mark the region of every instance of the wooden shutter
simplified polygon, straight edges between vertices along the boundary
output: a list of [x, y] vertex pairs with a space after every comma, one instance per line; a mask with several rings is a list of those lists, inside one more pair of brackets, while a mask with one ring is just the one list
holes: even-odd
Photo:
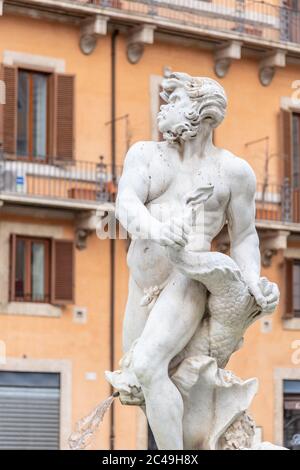
[[52, 240], [52, 271], [51, 275], [52, 279], [51, 286], [51, 302], [54, 304], [62, 304], [62, 305], [74, 303], [74, 245], [73, 241], [65, 240]]
[[15, 155], [16, 153], [17, 120], [17, 68], [13, 67], [3, 66], [3, 75], [5, 84], [6, 92], [6, 102], [4, 106], [3, 119], [3, 147], [5, 153]]
[[15, 289], [16, 267], [16, 238], [17, 238], [15, 234], [11, 234], [10, 237], [10, 242], [9, 263], [9, 273], [10, 271], [9, 278], [9, 300], [11, 301], [15, 300]]
[[5, 91], [4, 73], [4, 69], [3, 65], [0, 64], [0, 146], [3, 146], [3, 137], [4, 111]]
[[289, 179], [292, 184], [291, 178], [292, 174], [292, 113], [289, 111], [281, 110], [281, 120], [282, 150], [282, 154], [284, 169], [284, 177]]
[[291, 318], [294, 316], [293, 295], [293, 259], [286, 259], [285, 264], [285, 295], [286, 299], [285, 306], [285, 310], [283, 316], [283, 318], [288, 319], [286, 318]]
[[54, 125], [55, 153], [55, 157], [64, 161], [69, 161], [73, 159], [74, 155], [74, 76], [68, 75], [54, 75]]

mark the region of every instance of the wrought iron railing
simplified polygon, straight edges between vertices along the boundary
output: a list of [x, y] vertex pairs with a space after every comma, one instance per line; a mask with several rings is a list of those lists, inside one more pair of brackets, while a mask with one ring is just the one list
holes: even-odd
[[131, 14], [164, 20], [210, 30], [230, 32], [245, 36], [278, 42], [300, 43], [300, 11], [286, 5], [282, 6], [259, 0], [77, 0], [77, 2], [97, 5], [102, 8], [120, 10]]
[[256, 200], [256, 219], [259, 221], [265, 221], [285, 223], [287, 224], [292, 223], [300, 223], [300, 189], [293, 189], [290, 184], [288, 179], [286, 179], [282, 185], [265, 183], [257, 183]]
[[105, 163], [101, 157], [98, 163], [80, 161], [64, 162], [55, 160], [51, 160], [44, 164], [26, 161], [5, 159], [0, 160], [0, 194], [6, 194], [15, 195], [21, 197], [34, 197], [48, 199], [67, 200], [91, 202], [114, 202], [116, 196], [118, 180], [122, 169], [118, 165], [113, 170], [111, 165]]
[[[0, 153], [0, 195], [13, 195], [21, 198], [32, 197], [55, 200], [62, 200], [88, 202], [115, 202], [119, 180], [122, 170], [122, 166], [116, 166], [113, 172], [111, 164], [106, 164], [102, 158], [96, 163], [81, 161], [64, 162], [52, 160], [44, 164], [39, 163], [1, 158]], [[283, 184], [258, 183], [256, 194], [256, 219], [261, 222], [300, 223], [300, 189], [292, 189], [287, 178]]]

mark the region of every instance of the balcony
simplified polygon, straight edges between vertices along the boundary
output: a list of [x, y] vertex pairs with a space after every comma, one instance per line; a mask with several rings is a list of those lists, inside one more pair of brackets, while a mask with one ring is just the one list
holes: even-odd
[[[67, 163], [55, 161], [50, 161], [46, 164], [25, 161], [4, 159], [0, 160], [0, 201], [7, 203], [12, 203], [81, 210], [92, 210], [100, 208], [105, 211], [113, 211], [116, 197], [118, 182], [122, 172], [122, 166], [116, 166], [112, 172], [112, 166], [105, 163], [101, 157], [98, 163], [79, 161]], [[267, 227], [290, 227], [300, 231], [300, 189], [291, 189], [289, 181], [285, 180], [284, 184], [257, 183], [256, 196], [256, 220], [258, 226]]]
[[77, 22], [98, 15], [104, 15], [112, 23], [125, 26], [137, 26], [142, 24], [155, 25], [158, 32], [174, 33], [189, 37], [203, 37], [215, 43], [226, 40], [240, 40], [254, 51], [258, 48], [263, 51], [270, 48], [283, 48], [292, 55], [300, 53], [300, 11], [287, 6], [279, 6], [280, 0], [278, 0], [278, 5], [260, 0], [4, 0], [4, 14], [8, 12], [33, 16], [39, 18], [45, 17], [51, 19], [62, 14], [67, 15], [69, 21]]
[[154, 23], [165, 22], [199, 28], [203, 30], [228, 33], [238, 36], [242, 39], [246, 38], [263, 40], [274, 43], [289, 43], [300, 44], [300, 11], [287, 6], [280, 6], [257, 0], [76, 0], [83, 4], [91, 4], [107, 10], [117, 10], [137, 17], [152, 18]]
[[256, 221], [258, 226], [274, 228], [289, 228], [298, 232], [300, 232], [300, 189], [293, 189], [290, 184], [287, 178], [282, 185], [275, 184], [261, 183], [257, 183], [256, 200]]
[[107, 164], [100, 158], [99, 163], [80, 161], [64, 162], [51, 160], [46, 163], [38, 163], [26, 161], [5, 159], [0, 160], [0, 201], [7, 203], [12, 203], [80, 210], [92, 210], [100, 208], [106, 211], [113, 211], [119, 177], [122, 169], [116, 165], [113, 172], [112, 166]]

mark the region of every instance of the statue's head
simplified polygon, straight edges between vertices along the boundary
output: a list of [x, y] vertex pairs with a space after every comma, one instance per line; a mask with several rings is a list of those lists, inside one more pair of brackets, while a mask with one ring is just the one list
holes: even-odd
[[199, 132], [217, 127], [222, 121], [225, 115], [227, 103], [227, 99], [224, 89], [219, 83], [212, 79], [204, 77], [192, 77], [185, 73], [176, 72], [171, 74], [168, 78], [164, 79], [162, 84], [163, 90], [160, 95], [167, 104], [161, 106], [158, 116], [158, 128], [163, 134], [164, 139], [170, 142], [176, 142], [185, 141], [195, 138]]

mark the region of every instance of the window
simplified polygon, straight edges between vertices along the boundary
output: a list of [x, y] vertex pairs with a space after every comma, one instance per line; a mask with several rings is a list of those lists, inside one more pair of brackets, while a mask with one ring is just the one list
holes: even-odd
[[17, 155], [29, 158], [35, 160], [45, 160], [47, 155], [47, 138], [48, 134], [47, 130], [48, 124], [48, 74], [44, 74], [22, 70], [19, 70], [18, 77], [17, 119]]
[[300, 260], [288, 259], [286, 262], [286, 307], [285, 318], [298, 317], [300, 318]]
[[19, 301], [24, 301], [49, 302], [50, 298], [49, 279], [50, 241], [36, 238], [29, 238], [17, 236], [15, 241], [14, 272], [14, 284], [13, 288], [14, 296], [14, 300]]
[[0, 403], [1, 415], [0, 438], [0, 449], [21, 450], [26, 450], [30, 449], [35, 450], [54, 450], [59, 449], [60, 433], [60, 373], [52, 373], [23, 372], [7, 371], [0, 371]]
[[286, 110], [281, 110], [282, 138], [282, 145], [281, 154], [284, 172], [284, 177], [289, 183], [291, 187], [291, 196], [286, 196], [285, 209], [289, 215], [290, 222], [300, 223], [300, 112], [294, 112]]
[[73, 303], [74, 250], [72, 241], [66, 240], [54, 240], [30, 237], [26, 237], [13, 234], [11, 237], [10, 282], [10, 300], [20, 302], [44, 302], [56, 304], [64, 304]]
[[294, 450], [300, 450], [300, 380], [284, 380], [284, 446]]
[[9, 158], [15, 158], [43, 163], [53, 158], [65, 161], [73, 160], [74, 150], [74, 76], [65, 74], [47, 73], [41, 71], [29, 70], [15, 66], [0, 66], [0, 77], [4, 78], [6, 90], [6, 105], [0, 108], [0, 137], [3, 141], [4, 157]]

